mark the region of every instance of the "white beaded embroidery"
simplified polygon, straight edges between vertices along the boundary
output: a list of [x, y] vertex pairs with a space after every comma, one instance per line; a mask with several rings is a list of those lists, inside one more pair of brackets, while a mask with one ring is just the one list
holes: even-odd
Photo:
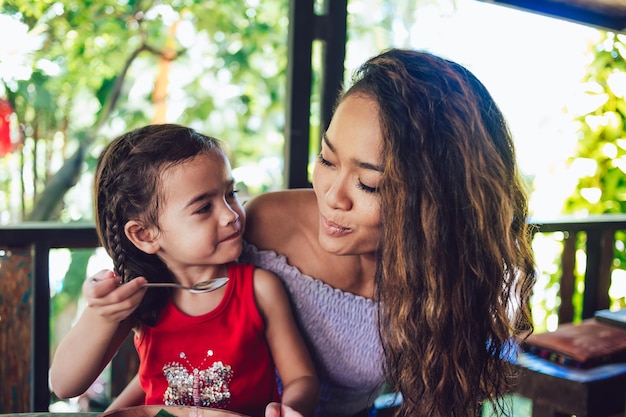
[[163, 367], [163, 372], [168, 384], [163, 399], [165, 405], [185, 405], [209, 407], [224, 407], [230, 398], [229, 383], [232, 378], [231, 366], [225, 365], [220, 361], [214, 362], [208, 369], [200, 369], [213, 354], [213, 350], [208, 350], [207, 355], [199, 366], [195, 367], [188, 361], [184, 352], [180, 352], [180, 358], [187, 363], [188, 369], [181, 363], [176, 361], [170, 362]]

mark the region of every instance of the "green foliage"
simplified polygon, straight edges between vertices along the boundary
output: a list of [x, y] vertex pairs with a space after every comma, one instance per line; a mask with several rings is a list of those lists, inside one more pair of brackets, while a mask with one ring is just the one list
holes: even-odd
[[607, 32], [603, 41], [596, 46], [594, 60], [590, 66], [585, 82], [587, 95], [598, 105], [590, 111], [578, 117], [579, 127], [579, 138], [577, 150], [569, 163], [583, 162], [591, 167], [580, 177], [578, 186], [572, 196], [565, 201], [564, 213], [582, 213], [586, 214], [619, 213], [626, 213], [626, 135], [625, 130], [626, 104], [624, 100], [626, 89], [624, 84], [619, 84], [626, 80], [626, 48], [623, 37]]
[[71, 262], [63, 281], [63, 286], [62, 291], [58, 291], [60, 297], [54, 297], [51, 306], [51, 315], [54, 317], [64, 309], [71, 303], [79, 299], [82, 289], [82, 285], [86, 277], [87, 266], [90, 259], [94, 253], [94, 249], [80, 249], [76, 250], [70, 250]]
[[[89, 220], [90, 212], [71, 213], [72, 197], [62, 197], [74, 184], [85, 166], [66, 170], [58, 182], [65, 189], [52, 194], [60, 203], [40, 201], [49, 196], [41, 192], [59, 172], [59, 161], [71, 162], [71, 154], [82, 147], [81, 158], [95, 158], [104, 144], [123, 131], [153, 122], [152, 86], [159, 70], [158, 63], [162, 58], [170, 59], [170, 90], [175, 98], [169, 98], [168, 110], [175, 115], [167, 121], [189, 125], [203, 132], [223, 139], [232, 150], [233, 167], [257, 163], [264, 158], [281, 156], [283, 143], [285, 79], [287, 52], [287, 0], [278, 0], [261, 6], [260, 2], [248, 1], [217, 2], [212, 1], [143, 2], [133, 1], [37, 1], [13, 0], [2, 3], [2, 14], [26, 24], [29, 39], [35, 43], [28, 55], [30, 77], [2, 77], [5, 94], [14, 107], [24, 143], [33, 143], [19, 150], [29, 153], [32, 163], [25, 163], [19, 168], [27, 190], [20, 211], [38, 213], [32, 220]], [[3, 181], [0, 185], [5, 194], [17, 194], [11, 181]], [[279, 174], [275, 180], [259, 191], [283, 186]], [[32, 210], [35, 206], [59, 208], [54, 210]], [[174, 37], [173, 26], [179, 29]], [[0, 211], [9, 212], [4, 206]]]
[[[581, 82], [583, 97], [569, 112], [577, 127], [578, 140], [575, 151], [567, 162], [570, 170], [577, 179], [577, 184], [572, 193], [564, 202], [562, 213], [577, 215], [626, 213], [626, 101], [626, 57], [625, 36], [611, 33], [599, 33], [603, 36], [598, 43], [591, 46], [593, 59], [590, 63], [585, 77]], [[533, 242], [536, 258], [542, 269], [532, 302], [535, 331], [540, 332], [555, 329], [559, 305], [559, 295], [562, 272], [560, 264], [563, 254], [565, 233], [537, 233]], [[575, 248], [574, 292], [572, 301], [575, 322], [581, 321], [586, 260], [586, 236], [581, 232], [573, 243]], [[626, 233], [619, 231], [615, 235], [615, 242], [612, 266], [615, 277], [621, 275], [626, 276]], [[617, 278], [609, 292], [612, 307], [626, 307], [626, 301], [620, 293], [624, 290], [614, 290], [626, 284]]]
[[[579, 138], [575, 155], [568, 161], [573, 166], [585, 167], [579, 173], [578, 185], [573, 193], [565, 202], [563, 212], [573, 214], [593, 214], [626, 213], [626, 103], [624, 99], [626, 95], [626, 36], [606, 32], [602, 39], [594, 48], [595, 55], [584, 82], [589, 103], [589, 111], [577, 117], [579, 128]], [[626, 269], [625, 233], [621, 231], [615, 234], [614, 260], [612, 265], [614, 269]], [[585, 236], [577, 241], [577, 247], [580, 252], [584, 251]], [[613, 303], [622, 307], [626, 306], [624, 299], [614, 299]], [[580, 307], [582, 300], [579, 296], [576, 305]], [[582, 278], [578, 276], [578, 285], [582, 286]]]

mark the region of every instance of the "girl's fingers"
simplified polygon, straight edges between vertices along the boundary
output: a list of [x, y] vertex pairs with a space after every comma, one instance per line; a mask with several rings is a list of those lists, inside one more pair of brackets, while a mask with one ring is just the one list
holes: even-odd
[[117, 315], [117, 312], [128, 315], [131, 312], [139, 305], [147, 289], [143, 286], [146, 282], [145, 278], [141, 277], [136, 278], [125, 284], [120, 284], [118, 278], [112, 273], [107, 273], [101, 272], [86, 280], [84, 284], [83, 293], [89, 306], [93, 308], [97, 308], [103, 316], [111, 317]]
[[[97, 311], [99, 315], [110, 320], [119, 321], [127, 318], [137, 307], [140, 303], [147, 289], [140, 284], [136, 289], [130, 288], [118, 288], [111, 293], [104, 297], [96, 299], [88, 299], [88, 303], [90, 307]], [[124, 284], [123, 287], [130, 284]]]
[[109, 293], [115, 289], [119, 282], [112, 271], [108, 270], [103, 270], [86, 279], [83, 284], [83, 292], [86, 298], [96, 298], [101, 297]]

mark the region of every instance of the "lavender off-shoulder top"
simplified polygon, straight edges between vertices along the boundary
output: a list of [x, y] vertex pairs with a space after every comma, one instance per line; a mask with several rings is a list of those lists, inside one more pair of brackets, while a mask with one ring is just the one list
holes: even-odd
[[383, 356], [377, 329], [377, 304], [372, 300], [334, 288], [321, 281], [303, 274], [295, 267], [289, 265], [285, 257], [273, 251], [259, 250], [253, 245], [245, 243], [240, 260], [274, 272], [281, 279], [289, 294], [296, 318], [313, 359], [321, 383], [320, 416], [327, 417], [350, 416], [371, 406], [380, 390], [383, 374], [382, 370]]

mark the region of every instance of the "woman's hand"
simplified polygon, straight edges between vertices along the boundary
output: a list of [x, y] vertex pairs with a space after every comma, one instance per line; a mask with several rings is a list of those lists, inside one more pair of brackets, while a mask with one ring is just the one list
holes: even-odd
[[265, 417], [303, 417], [301, 414], [290, 407], [280, 403], [276, 402], [272, 402], [267, 405], [265, 412]]
[[82, 290], [88, 306], [104, 319], [111, 321], [120, 322], [129, 317], [131, 313], [135, 310], [140, 303], [147, 289], [142, 286], [148, 281], [143, 277], [138, 277], [120, 286], [120, 279], [111, 270], [102, 270], [91, 277], [85, 280]]

